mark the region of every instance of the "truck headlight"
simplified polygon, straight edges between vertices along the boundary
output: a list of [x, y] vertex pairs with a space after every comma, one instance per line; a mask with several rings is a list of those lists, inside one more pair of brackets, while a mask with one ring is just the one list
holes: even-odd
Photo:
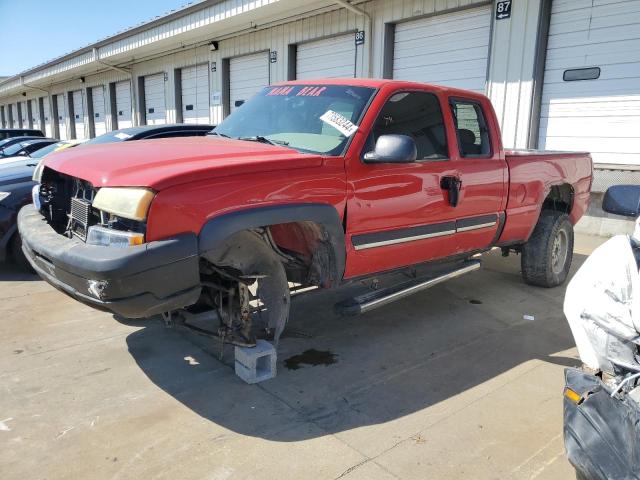
[[99, 189], [91, 206], [95, 208], [120, 217], [132, 220], [141, 221], [146, 220], [149, 208], [155, 194], [153, 191], [143, 188], [128, 188], [118, 187], [116, 188], [106, 187]]
[[86, 242], [87, 244], [94, 245], [116, 247], [127, 247], [141, 245], [144, 243], [144, 235], [140, 233], [117, 230], [98, 226], [91, 226], [88, 230]]
[[0, 202], [1, 202], [5, 199], [10, 196], [11, 192], [4, 192], [0, 191]]

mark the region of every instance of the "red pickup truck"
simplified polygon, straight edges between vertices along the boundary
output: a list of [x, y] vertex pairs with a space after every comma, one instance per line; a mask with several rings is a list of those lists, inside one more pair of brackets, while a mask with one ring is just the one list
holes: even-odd
[[291, 286], [331, 288], [354, 280], [376, 279], [405, 268], [415, 273], [410, 282], [375, 291], [342, 304], [346, 313], [364, 311], [478, 267], [475, 254], [497, 247], [522, 254], [522, 277], [530, 284], [552, 288], [565, 280], [572, 260], [573, 227], [587, 207], [592, 179], [590, 154], [503, 150], [497, 118], [487, 97], [463, 90], [409, 82], [361, 79], [288, 82], [266, 88], [234, 112], [207, 136], [90, 146], [51, 155], [37, 171], [34, 204], [20, 211], [19, 224], [25, 255], [42, 278], [83, 303], [133, 319], [204, 307], [218, 310], [224, 340], [239, 345], [253, 345], [257, 336], [278, 339], [288, 315]]

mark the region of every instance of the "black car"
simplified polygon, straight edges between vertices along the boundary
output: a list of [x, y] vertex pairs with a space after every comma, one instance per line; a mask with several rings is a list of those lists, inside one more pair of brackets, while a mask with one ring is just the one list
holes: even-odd
[[12, 145], [6, 146], [0, 150], [0, 158], [29, 156], [38, 150], [58, 142], [56, 139], [48, 138], [42, 137], [44, 138], [30, 139], [15, 143]]
[[38, 137], [32, 136], [23, 136], [19, 137], [12, 137], [1, 140], [0, 141], [0, 155], [4, 149], [11, 146], [12, 145], [28, 140], [35, 139], [40, 139], [44, 137], [42, 137], [36, 136]]
[[29, 136], [32, 137], [43, 137], [45, 136], [42, 131], [35, 129], [26, 129], [18, 128], [20, 129], [15, 129], [9, 128], [11, 129], [0, 129], [0, 141], [8, 138]]
[[23, 268], [27, 268], [28, 264], [22, 253], [20, 237], [17, 233], [17, 227], [16, 223], [17, 213], [22, 207], [31, 202], [31, 191], [34, 184], [32, 180], [33, 171], [37, 163], [36, 159], [27, 158], [23, 160], [10, 163], [0, 168], [0, 261], [4, 261], [8, 254]]
[[113, 131], [94, 138], [84, 143], [87, 144], [95, 144], [137, 140], [176, 137], [203, 136], [210, 132], [215, 126], [211, 125], [187, 124], [169, 124], [167, 125], [152, 125], [133, 127]]

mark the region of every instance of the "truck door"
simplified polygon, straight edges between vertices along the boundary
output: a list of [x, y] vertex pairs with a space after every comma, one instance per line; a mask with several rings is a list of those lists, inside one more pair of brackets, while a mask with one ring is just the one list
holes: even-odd
[[[450, 257], [466, 252], [488, 247], [496, 233], [504, 183], [504, 163], [499, 157], [501, 150], [497, 148], [497, 159], [492, 153], [487, 158], [482, 151], [475, 157], [461, 157], [458, 151], [457, 132], [448, 98], [440, 93], [432, 92], [426, 89], [389, 93], [375, 118], [368, 138], [358, 158], [350, 157], [347, 161], [347, 178], [350, 189], [347, 208], [347, 265], [345, 277], [353, 277], [423, 262]], [[384, 134], [402, 134], [411, 136], [416, 142], [417, 162], [399, 164], [365, 163], [363, 159], [365, 153], [374, 149], [376, 140]]]

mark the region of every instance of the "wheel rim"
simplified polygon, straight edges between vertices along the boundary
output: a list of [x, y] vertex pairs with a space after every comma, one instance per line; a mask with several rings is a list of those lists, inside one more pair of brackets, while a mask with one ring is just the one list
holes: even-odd
[[553, 240], [551, 259], [552, 269], [555, 274], [560, 274], [564, 269], [568, 253], [568, 236], [564, 230], [559, 230]]

